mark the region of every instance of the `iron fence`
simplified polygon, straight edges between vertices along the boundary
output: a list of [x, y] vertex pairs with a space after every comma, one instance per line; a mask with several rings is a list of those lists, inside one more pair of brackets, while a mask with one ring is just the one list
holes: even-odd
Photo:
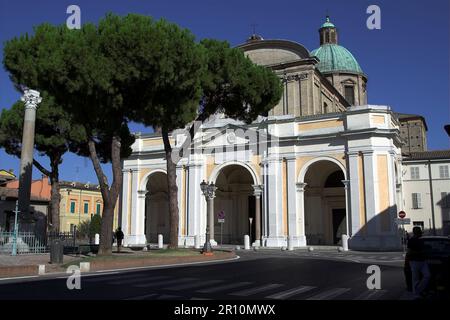
[[37, 254], [48, 253], [51, 245], [54, 240], [60, 240], [65, 248], [75, 248], [79, 242], [77, 239], [76, 234], [69, 232], [50, 232], [45, 235], [37, 235], [32, 232], [18, 232], [16, 240], [13, 232], [0, 232], [0, 254], [12, 254], [14, 242], [16, 242], [17, 254]]
[[14, 242], [16, 245], [17, 254], [39, 254], [48, 252], [47, 244], [39, 238], [35, 236], [35, 234], [31, 232], [18, 232], [16, 238], [14, 232], [0, 232], [0, 254], [11, 254], [13, 250]]

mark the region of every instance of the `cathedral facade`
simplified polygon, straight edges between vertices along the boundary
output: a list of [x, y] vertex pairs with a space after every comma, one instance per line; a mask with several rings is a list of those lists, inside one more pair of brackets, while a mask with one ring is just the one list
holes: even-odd
[[[179, 246], [198, 246], [204, 244], [207, 225], [211, 233], [211, 244], [243, 244], [245, 235], [249, 235], [254, 246], [279, 247], [288, 246], [288, 242], [295, 247], [314, 245], [340, 245], [342, 234], [348, 235], [350, 249], [397, 249], [401, 247], [398, 227], [395, 222], [402, 200], [399, 178], [402, 157], [399, 119], [388, 106], [367, 105], [367, 78], [354, 56], [345, 48], [339, 45], [337, 29], [328, 17], [319, 30], [320, 48], [310, 51], [300, 44], [285, 40], [266, 40], [255, 34], [239, 47], [252, 61], [273, 70], [282, 81], [284, 89], [282, 100], [267, 114], [262, 116], [249, 125], [218, 115], [212, 117], [198, 128], [187, 152], [177, 160], [177, 174], [179, 221]], [[125, 234], [125, 245], [131, 246], [157, 242], [157, 236], [161, 233], [166, 241], [169, 237], [168, 195], [163, 141], [158, 133], [138, 135], [131, 156], [123, 162], [123, 187], [120, 223]], [[210, 200], [212, 214], [207, 214], [207, 203], [200, 186], [202, 180], [215, 185], [215, 194]], [[186, 130], [178, 130], [170, 136], [175, 151], [190, 137]]]

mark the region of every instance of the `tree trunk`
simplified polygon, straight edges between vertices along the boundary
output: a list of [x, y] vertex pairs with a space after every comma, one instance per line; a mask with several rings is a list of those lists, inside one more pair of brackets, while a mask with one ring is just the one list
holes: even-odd
[[95, 143], [91, 138], [88, 142], [90, 157], [100, 184], [100, 189], [102, 194], [103, 204], [102, 220], [101, 225], [100, 241], [98, 255], [112, 255], [112, 240], [114, 216], [114, 211], [122, 184], [122, 172], [120, 154], [121, 146], [120, 137], [114, 136], [111, 143], [111, 153], [112, 165], [113, 181], [110, 189], [109, 187], [108, 180], [101, 167], [99, 159], [96, 150]]
[[179, 224], [178, 201], [178, 189], [176, 183], [176, 164], [172, 160], [172, 148], [170, 144], [169, 137], [169, 131], [165, 128], [161, 128], [162, 136], [164, 144], [166, 158], [167, 172], [167, 179], [169, 195], [169, 203], [170, 225], [169, 248], [174, 249], [178, 248], [178, 234]]
[[51, 230], [54, 232], [59, 232], [60, 228], [60, 201], [61, 199], [59, 181], [59, 172], [58, 168], [59, 164], [59, 159], [55, 160], [51, 159], [51, 163], [52, 171], [50, 176], [51, 190], [51, 212], [52, 226]]
[[50, 231], [55, 232], [59, 232], [60, 228], [60, 203], [61, 195], [60, 197], [59, 174], [59, 165], [61, 162], [61, 155], [59, 155], [50, 157], [51, 172], [44, 168], [38, 161], [34, 159], [33, 163], [38, 170], [42, 173], [50, 178], [51, 190], [51, 225]]

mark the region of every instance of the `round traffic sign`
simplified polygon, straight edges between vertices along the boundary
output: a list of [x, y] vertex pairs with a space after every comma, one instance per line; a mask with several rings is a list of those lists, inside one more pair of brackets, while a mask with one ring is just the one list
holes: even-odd
[[400, 211], [398, 214], [399, 218], [403, 219], [404, 218], [406, 217], [406, 213], [404, 211]]

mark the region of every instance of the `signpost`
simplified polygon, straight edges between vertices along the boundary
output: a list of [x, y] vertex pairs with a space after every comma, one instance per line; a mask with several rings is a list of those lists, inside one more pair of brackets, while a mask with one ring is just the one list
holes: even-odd
[[398, 214], [397, 224], [403, 226], [401, 227], [402, 231], [402, 240], [403, 250], [405, 253], [406, 249], [406, 245], [405, 232], [404, 225], [406, 224], [410, 224], [410, 219], [405, 219], [406, 215], [406, 212], [404, 211], [400, 211]]
[[221, 210], [218, 214], [218, 224], [219, 222], [221, 227], [220, 238], [220, 244], [222, 247], [223, 233], [223, 225], [225, 222], [225, 214], [223, 210]]

